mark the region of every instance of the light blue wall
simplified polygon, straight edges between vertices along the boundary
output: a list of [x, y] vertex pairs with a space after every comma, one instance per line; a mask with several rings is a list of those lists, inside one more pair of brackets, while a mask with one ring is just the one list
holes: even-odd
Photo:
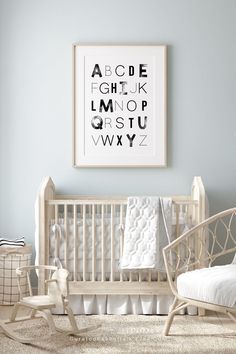
[[[0, 235], [12, 236], [24, 235], [33, 243], [34, 231], [34, 201], [37, 189], [44, 175], [51, 175], [60, 192], [84, 194], [187, 194], [194, 175], [201, 175], [208, 193], [211, 213], [236, 205], [236, 40], [236, 0], [108, 0], [0, 0], [0, 111], [1, 115], [0, 138], [1, 175], [0, 194]], [[163, 169], [108, 169], [75, 169], [71, 167], [72, 155], [72, 46], [74, 42], [117, 43], [160, 43], [168, 45], [168, 167]]]

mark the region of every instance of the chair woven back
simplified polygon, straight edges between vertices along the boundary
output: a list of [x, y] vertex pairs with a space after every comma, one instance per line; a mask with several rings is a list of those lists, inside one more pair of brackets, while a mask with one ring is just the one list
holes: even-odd
[[199, 268], [207, 267], [218, 264], [226, 264], [232, 262], [232, 260], [236, 251], [236, 208], [232, 208], [219, 213], [207, 219], [182, 235], [174, 241], [163, 250], [165, 264], [168, 278], [172, 291], [176, 294], [177, 292], [175, 282], [178, 275], [184, 272], [193, 270]]

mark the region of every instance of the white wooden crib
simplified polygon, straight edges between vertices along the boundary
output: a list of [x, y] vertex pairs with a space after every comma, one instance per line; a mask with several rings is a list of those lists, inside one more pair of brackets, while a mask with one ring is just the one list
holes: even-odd
[[[125, 223], [127, 197], [109, 196], [110, 197], [98, 196], [57, 195], [54, 184], [50, 177], [46, 177], [41, 184], [36, 205], [36, 253], [37, 263], [41, 265], [51, 264], [55, 255], [59, 257], [64, 267], [70, 271], [70, 279], [69, 284], [70, 294], [87, 295], [170, 295], [170, 290], [165, 274], [154, 270], [125, 272], [119, 270], [119, 259], [122, 254], [123, 244], [123, 238], [120, 229]], [[173, 232], [172, 239], [178, 237], [186, 226], [190, 227], [204, 220], [206, 215], [206, 196], [201, 177], [194, 177], [189, 195], [172, 196], [173, 203], [172, 212], [174, 219], [172, 228]], [[39, 293], [45, 293], [45, 273], [39, 273]], [[60, 236], [60, 242], [56, 242], [56, 237]], [[54, 233], [55, 225], [59, 226]]]

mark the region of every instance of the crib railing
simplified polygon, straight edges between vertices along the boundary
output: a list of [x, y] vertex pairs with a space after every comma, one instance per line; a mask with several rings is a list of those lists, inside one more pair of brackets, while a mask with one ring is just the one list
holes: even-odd
[[[123, 246], [123, 234], [120, 229], [124, 227], [127, 201], [127, 197], [105, 197], [56, 195], [54, 185], [51, 179], [47, 178], [42, 185], [39, 201], [39, 232], [40, 236], [39, 249], [39, 264], [50, 264], [56, 255], [61, 259], [62, 263], [70, 272], [70, 293], [83, 294], [133, 294], [162, 295], [170, 293], [166, 274], [154, 270], [144, 271], [119, 271], [119, 260], [122, 254]], [[186, 223], [190, 227], [201, 221], [203, 207], [202, 203], [205, 196], [198, 187], [199, 180], [196, 176], [192, 188], [192, 194], [188, 196], [180, 196], [172, 197], [172, 213], [175, 219], [173, 230], [173, 237], [177, 238], [183, 231], [183, 223], [181, 219], [184, 214]], [[60, 225], [62, 241], [56, 248], [52, 225]], [[43, 293], [45, 289], [43, 273], [39, 278], [39, 292]]]
[[[119, 271], [119, 259], [122, 255], [123, 247], [123, 232], [120, 231], [124, 226], [127, 201], [127, 198], [112, 199], [74, 200], [68, 200], [60, 199], [47, 201], [48, 228], [48, 243], [47, 247], [48, 253], [47, 257], [50, 261], [57, 255], [60, 259], [64, 267], [70, 271], [71, 276], [70, 289], [75, 291], [88, 292], [91, 285], [94, 286], [100, 286], [100, 292], [104, 291], [108, 292], [118, 291], [124, 293], [123, 285], [125, 285], [125, 291], [134, 291], [136, 294], [137, 286], [140, 292], [143, 286], [147, 292], [154, 291], [161, 283], [166, 283], [166, 274], [154, 270], [142, 271]], [[185, 221], [188, 227], [192, 226], [192, 209], [197, 207], [197, 201], [185, 199], [177, 200], [173, 200], [173, 209], [172, 213], [175, 217], [174, 230], [174, 237], [177, 238], [183, 230], [183, 223], [180, 218], [184, 215]], [[62, 239], [60, 243], [64, 246], [59, 246], [50, 230], [52, 224], [58, 225], [62, 230], [61, 235]], [[73, 244], [73, 254], [69, 253], [69, 245]], [[52, 250], [50, 243], [55, 245], [56, 249]], [[73, 264], [71, 264], [71, 258], [73, 258]], [[87, 256], [91, 253], [90, 257]]]
[[[89, 281], [97, 281], [96, 273], [99, 271], [96, 268], [98, 261], [100, 262], [99, 272], [100, 274], [99, 281], [105, 281], [108, 277], [106, 273], [108, 272], [105, 268], [105, 245], [107, 241], [105, 226], [105, 218], [106, 220], [106, 229], [109, 229], [110, 254], [109, 281], [114, 281], [115, 277], [115, 269], [114, 265], [115, 257], [115, 237], [119, 239], [119, 253], [121, 254], [123, 246], [123, 240], [120, 233], [118, 236], [118, 228], [121, 228], [124, 222], [126, 203], [126, 199], [106, 200], [94, 199], [92, 200], [50, 200], [47, 202], [48, 208], [48, 240], [50, 243], [50, 234], [49, 230], [52, 223], [60, 226], [63, 230], [62, 236], [63, 240], [64, 248], [58, 256], [63, 260], [63, 265], [71, 271], [73, 281], [79, 280], [84, 282], [88, 280], [86, 274], [90, 265], [90, 270], [91, 276]], [[68, 258], [68, 244], [72, 242], [74, 246], [73, 265], [73, 269], [70, 269]], [[91, 260], [87, 258], [88, 242], [91, 248]], [[99, 242], [100, 256], [98, 260], [97, 255], [97, 245]], [[82, 254], [78, 256], [78, 248], [82, 249]], [[97, 231], [98, 227], [97, 222], [99, 219], [99, 231]], [[73, 221], [73, 227], [68, 228]], [[49, 258], [55, 256], [48, 254]], [[49, 243], [47, 249], [50, 251]], [[87, 240], [90, 235], [90, 242]], [[122, 280], [122, 273], [119, 278]], [[114, 229], [116, 225], [116, 235]], [[78, 264], [81, 260], [81, 265]]]

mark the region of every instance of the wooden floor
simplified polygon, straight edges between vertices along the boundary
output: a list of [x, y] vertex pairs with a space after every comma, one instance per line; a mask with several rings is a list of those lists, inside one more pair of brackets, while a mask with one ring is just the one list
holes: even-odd
[[[206, 316], [201, 316], [203, 317], [196, 316], [196, 320], [200, 322], [202, 322], [221, 325], [222, 327], [234, 330], [236, 330], [236, 323], [229, 319], [229, 317], [219, 313], [207, 311]], [[7, 319], [12, 310], [13, 306], [4, 306], [0, 305], [0, 319]], [[182, 315], [178, 317], [181, 318], [184, 326], [184, 323], [186, 318], [187, 317]], [[24, 311], [23, 309], [21, 313], [19, 310], [19, 315], [21, 316], [26, 315], [25, 309]]]

